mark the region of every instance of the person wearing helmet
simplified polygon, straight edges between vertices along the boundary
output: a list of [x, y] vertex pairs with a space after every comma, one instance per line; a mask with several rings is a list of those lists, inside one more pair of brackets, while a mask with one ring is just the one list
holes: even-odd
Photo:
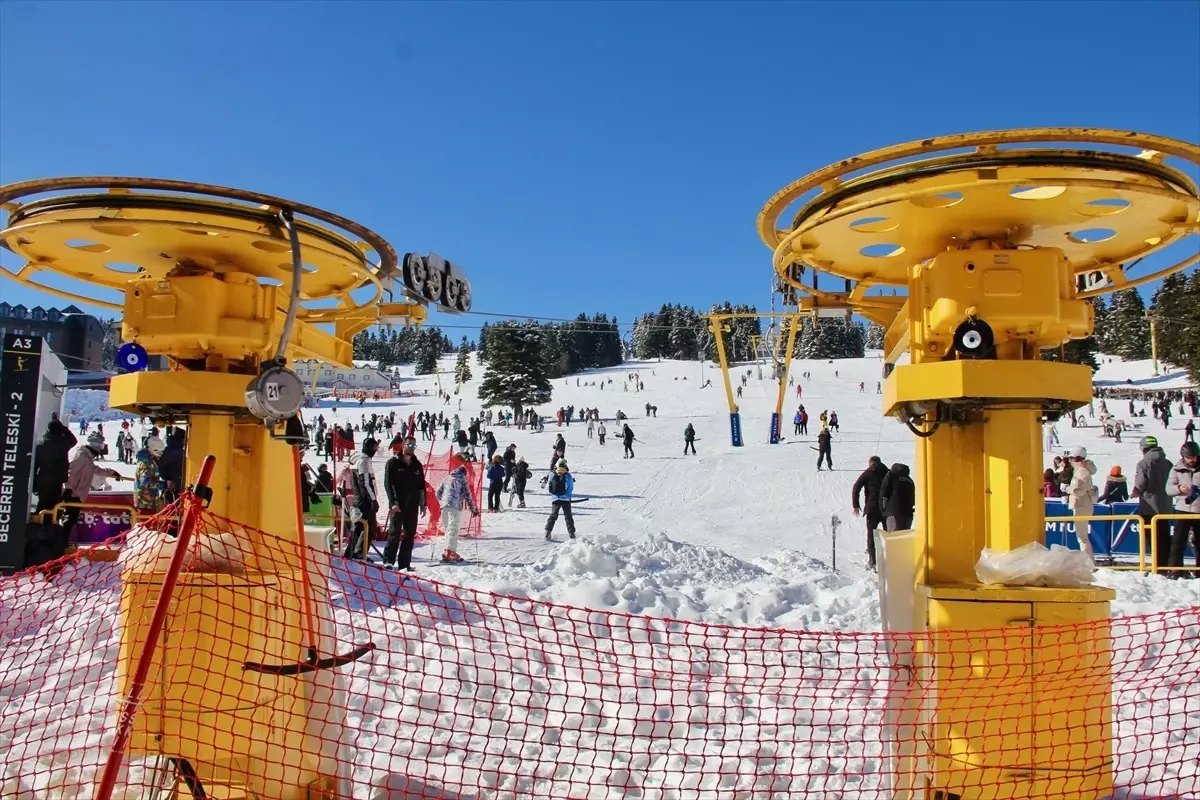
[[[1099, 494], [1092, 478], [1097, 473], [1097, 467], [1087, 456], [1086, 450], [1082, 447], [1075, 447], [1068, 456], [1072, 464], [1072, 476], [1067, 488], [1067, 505], [1076, 517], [1087, 517], [1092, 515]], [[1075, 525], [1077, 539], [1081, 550], [1088, 555], [1089, 559], [1094, 560], [1094, 553], [1089, 539], [1090, 522], [1080, 522]]]
[[437, 489], [436, 498], [442, 505], [445, 522], [446, 545], [441, 559], [443, 563], [461, 563], [464, 559], [457, 552], [457, 541], [463, 507], [468, 507], [474, 516], [478, 517], [480, 513], [471, 494], [467, 478], [466, 459], [456, 454], [450, 458], [450, 474]]
[[1132, 497], [1138, 500], [1137, 515], [1142, 518], [1143, 540], [1148, 551], [1153, 540], [1156, 569], [1167, 566], [1171, 541], [1168, 522], [1162, 520], [1152, 523], [1154, 515], [1171, 513], [1172, 507], [1167, 485], [1171, 470], [1171, 465], [1155, 436], [1144, 436], [1139, 443], [1143, 456], [1136, 466]]
[[[1196, 515], [1194, 519], [1175, 521], [1169, 552], [1168, 565], [1174, 567], [1183, 567], [1185, 554], [1189, 539], [1195, 555], [1195, 564], [1198, 571], [1191, 576], [1200, 578], [1200, 447], [1194, 441], [1187, 441], [1180, 447], [1180, 459], [1174, 466], [1168, 479], [1167, 492], [1176, 501], [1176, 513]], [[1171, 571], [1170, 577], [1178, 578], [1187, 577], [1187, 573], [1180, 571]]]
[[149, 436], [144, 446], [135, 456], [136, 468], [134, 483], [134, 493], [135, 505], [141, 515], [152, 515], [162, 507], [165, 486], [160, 467], [160, 460], [165, 450], [165, 443], [157, 436]]
[[547, 521], [545, 529], [545, 540], [551, 541], [551, 533], [561, 511], [565, 519], [569, 538], [576, 539], [576, 531], [572, 513], [572, 507], [574, 480], [569, 471], [568, 465], [565, 458], [559, 460], [553, 476], [548, 480], [548, 490], [553, 498], [551, 514]]

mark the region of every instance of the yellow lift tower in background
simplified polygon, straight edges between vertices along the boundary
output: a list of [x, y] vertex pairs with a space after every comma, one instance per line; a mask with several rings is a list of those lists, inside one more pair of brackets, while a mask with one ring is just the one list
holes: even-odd
[[[276, 800], [331, 798], [338, 792], [319, 736], [324, 712], [314, 712], [311, 686], [303, 676], [332, 661], [314, 620], [333, 617], [306, 583], [304, 533], [298, 504], [300, 421], [304, 387], [287, 365], [297, 357], [351, 367], [353, 335], [376, 323], [414, 325], [425, 320], [427, 303], [458, 313], [470, 308], [470, 286], [456, 267], [437, 256], [406, 255], [401, 264], [393, 247], [373, 231], [332, 213], [267, 195], [216, 186], [155, 179], [98, 177], [39, 180], [0, 187], [0, 203], [7, 216], [0, 243], [27, 262], [16, 274], [2, 273], [36, 289], [123, 313], [122, 338], [132, 347], [169, 358], [170, 371], [132, 371], [111, 380], [110, 407], [165, 420], [187, 422], [187, 476], [195, 476], [208, 456], [215, 456], [210, 511], [242, 524], [255, 540], [238, 543], [251, 558], [239, 574], [179, 573], [165, 625], [171, 643], [155, 657], [155, 679], [135, 706], [120, 711], [119, 729], [129, 729], [128, 757], [158, 756], [188, 767], [190, 781], [222, 788], [219, 797]], [[151, 566], [123, 568], [118, 689], [123, 698], [139, 696], [132, 665], [158, 636], [152, 616], [165, 574]], [[123, 295], [120, 305], [40, 283], [40, 272]], [[292, 551], [273, 547], [257, 531], [297, 545]], [[108, 797], [114, 777], [107, 768], [96, 797]], [[250, 663], [282, 662], [274, 671], [251, 671]]]
[[[731, 330], [725, 323], [728, 319], [743, 318], [781, 318], [789, 321], [787, 342], [782, 375], [778, 377], [779, 383], [776, 410], [772, 413], [769, 440], [773, 445], [780, 442], [780, 420], [786, 391], [787, 377], [791, 365], [796, 333], [800, 326], [800, 318], [812, 315], [812, 311], [766, 313], [752, 312], [716, 312], [700, 316], [708, 319], [715, 345], [729, 407], [731, 427], [731, 441], [733, 446], [740, 447], [744, 444], [742, 433], [739, 406], [736, 401], [729, 373], [729, 364], [725, 351], [723, 334]], [[755, 347], [755, 357], [757, 361], [757, 341]]]
[[[911, 653], [898, 653], [896, 669], [921, 688], [893, 710], [895, 797], [958, 800], [1021, 798], [1099, 800], [1112, 791], [1111, 672], [1107, 621], [1112, 590], [1094, 586], [1075, 589], [987, 586], [978, 583], [973, 568], [982, 548], [1005, 551], [1043, 540], [1041, 424], [1091, 401], [1091, 368], [1041, 360], [1040, 351], [1092, 334], [1094, 313], [1086, 298], [1152, 282], [1199, 261], [1200, 204], [1194, 180], [1166, 159], [1200, 164], [1200, 146], [1133, 132], [1081, 128], [1017, 130], [937, 137], [878, 150], [816, 171], [771, 197], [758, 218], [759, 235], [774, 253], [774, 270], [798, 291], [801, 310], [848, 309], [886, 327], [885, 360], [889, 367], [907, 352], [912, 363], [893, 367], [886, 381], [884, 408], [917, 435], [918, 515], [911, 564], [896, 564], [899, 554], [885, 537], [882, 599], [887, 609], [911, 609], [912, 619], [886, 618], [892, 629], [928, 632]], [[1187, 238], [1182, 261], [1136, 274], [1125, 267]], [[1073, 676], [1067, 696], [1047, 696], [1042, 689], [1048, 669]], [[845, 293], [816, 287], [818, 271], [846, 281]], [[960, 635], [953, 650], [937, 644], [943, 631]], [[908, 296], [882, 296], [880, 287], [899, 288]], [[1058, 634], [1048, 626], [1086, 623]], [[1012, 639], [984, 633], [988, 630], [1017, 634]]]

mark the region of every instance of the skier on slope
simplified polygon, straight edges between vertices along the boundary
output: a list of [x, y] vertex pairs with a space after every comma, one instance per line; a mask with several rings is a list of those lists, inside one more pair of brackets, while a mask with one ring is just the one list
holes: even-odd
[[605, 425], [603, 421], [599, 421], [597, 429], [597, 434], [600, 446], [605, 444], [606, 430]]
[[553, 446], [555, 450], [559, 452], [559, 457], [564, 456], [567, 445], [563, 436], [560, 432], [557, 436]]
[[437, 500], [442, 503], [443, 515], [445, 519], [446, 546], [441, 559], [443, 563], [458, 563], [464, 560], [456, 551], [462, 511], [464, 507], [468, 507], [476, 518], [481, 514], [471, 495], [467, 480], [466, 462], [458, 456], [452, 456], [450, 462], [450, 474], [439, 487], [436, 494]]
[[794, 435], [799, 436], [801, 433], [801, 428], [802, 416], [800, 411], [798, 410], [794, 416], [793, 422], [794, 424]]
[[684, 449], [684, 455], [688, 454], [688, 449], [691, 449], [692, 454], [696, 454], [694, 443], [695, 437], [695, 431], [693, 426], [690, 422], [686, 427], [684, 433], [685, 448]]
[[818, 448], [818, 456], [817, 463], [818, 471], [822, 471], [822, 462], [824, 461], [832, 472], [833, 467], [831, 457], [831, 434], [828, 427], [824, 427], [817, 436]]
[[545, 527], [545, 539], [550, 542], [552, 531], [558, 518], [560, 511], [565, 518], [569, 539], [576, 539], [576, 531], [572, 513], [572, 508], [574, 481], [565, 459], [561, 459], [548, 484], [548, 491], [553, 496], [552, 510]]
[[840, 433], [840, 430], [837, 412], [835, 411], [830, 412], [828, 423], [831, 430], [836, 431]]
[[633, 443], [635, 439], [634, 434], [628, 424], [624, 424], [622, 434], [624, 449], [624, 453], [623, 458], [634, 458]]
[[[866, 470], [862, 472], [852, 488], [853, 516], [859, 516], [865, 511], [867, 534], [868, 569], [876, 571], [876, 555], [874, 535], [875, 528], [885, 527], [882, 508], [879, 502], [879, 496], [881, 485], [888, 472], [879, 456], [871, 456]], [[862, 507], [859, 501], [860, 490], [864, 493]]]
[[505, 475], [503, 487], [503, 491], [508, 491], [511, 480], [515, 467], [517, 455], [516, 454], [516, 446], [514, 442], [507, 447], [502, 457], [502, 462], [505, 468]]

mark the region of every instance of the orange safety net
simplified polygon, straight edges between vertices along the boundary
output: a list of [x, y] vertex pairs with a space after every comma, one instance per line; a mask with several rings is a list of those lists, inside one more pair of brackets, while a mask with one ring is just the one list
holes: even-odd
[[[1086, 625], [917, 634], [741, 628], [555, 605], [399, 575], [308, 548], [203, 512], [177, 584], [140, 704], [132, 709], [132, 733], [112, 798], [203, 797], [513, 800], [520, 798], [681, 800], [894, 797], [906, 763], [892, 755], [923, 754], [930, 781], [976, 781], [968, 797], [992, 797], [1000, 775], [1025, 776], [1043, 789], [1004, 797], [1094, 797], [1110, 776], [1118, 798], [1200, 797], [1200, 608], [1113, 619]], [[147, 642], [146, 622], [170, 554], [177, 506], [129, 532], [117, 564], [71, 556], [53, 566], [0, 580], [0, 796], [7, 798], [93, 798], [97, 774], [108, 757], [133, 661]], [[1035, 749], [972, 748], [971, 743], [1023, 729], [1032, 729]], [[316, 641], [305, 642], [302, 593], [308, 585], [318, 621]], [[935, 728], [905, 714], [937, 699], [945, 715]], [[936, 686], [912, 661], [924, 652], [945, 668]], [[1049, 763], [1049, 747], [1074, 743], [1073, 761]], [[1046, 788], [1065, 777], [1078, 781], [1070, 794]], [[958, 737], [953, 751], [938, 750], [948, 730]]]
[[[438, 489], [449, 480], [453, 450], [448, 448], [443, 454], [435, 454], [436, 444], [431, 443], [429, 452], [421, 456], [427, 485], [426, 498], [428, 513], [423, 517], [418, 518], [416, 538], [428, 539], [445, 534], [441, 524], [441, 508], [449, 488], [443, 492], [443, 500], [439, 501], [436, 496]], [[390, 518], [384, 481], [387, 460], [391, 457], [391, 453], [381, 449], [380, 454], [373, 459], [373, 469], [379, 494], [380, 511], [377, 518], [380, 530], [380, 538], [386, 539]], [[465, 461], [467, 484], [476, 509], [483, 512], [483, 480], [487, 465], [478, 461]], [[482, 517], [464, 511], [458, 536], [470, 538], [482, 536]], [[479, 447], [479, 455], [483, 456], [483, 448]]]

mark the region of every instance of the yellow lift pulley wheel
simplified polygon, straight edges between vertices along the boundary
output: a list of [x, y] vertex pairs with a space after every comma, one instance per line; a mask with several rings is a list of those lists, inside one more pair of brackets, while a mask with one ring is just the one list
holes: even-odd
[[[982, 549], [1013, 550], [1045, 536], [1040, 425], [1091, 401], [1091, 368], [1042, 360], [1042, 351], [1092, 334], [1095, 313], [1086, 298], [1154, 281], [1200, 262], [1200, 201], [1193, 175], [1200, 166], [1200, 145], [1140, 133], [1086, 128], [1042, 128], [934, 137], [851, 157], [799, 179], [772, 197], [758, 216], [758, 230], [784, 283], [797, 289], [800, 310], [855, 312], [886, 327], [884, 411], [903, 420], [916, 435], [917, 521], [911, 534], [881, 537], [880, 546], [889, 629], [933, 634], [895, 652], [896, 673], [906, 680], [890, 708], [892, 797], [949, 800], [1100, 800], [1113, 792], [1109, 589], [1094, 586], [1066, 589], [980, 585], [973, 569]], [[911, 363], [892, 367], [906, 353]]]

